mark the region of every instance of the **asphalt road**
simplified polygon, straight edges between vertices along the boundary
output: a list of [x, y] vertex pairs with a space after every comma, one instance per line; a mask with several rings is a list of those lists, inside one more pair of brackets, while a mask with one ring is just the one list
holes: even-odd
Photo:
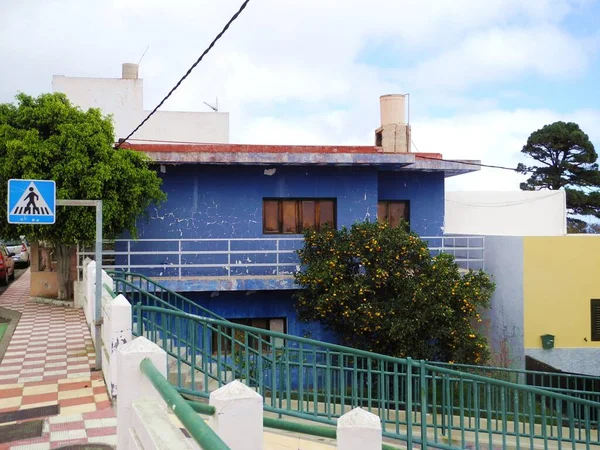
[[[25, 273], [28, 268], [18, 268], [16, 269], [15, 270], [15, 280], [19, 278], [23, 273]], [[1, 294], [6, 290], [8, 286], [0, 286], [0, 294]], [[9, 283], [9, 287], [13, 282], [15, 281], [10, 281]]]

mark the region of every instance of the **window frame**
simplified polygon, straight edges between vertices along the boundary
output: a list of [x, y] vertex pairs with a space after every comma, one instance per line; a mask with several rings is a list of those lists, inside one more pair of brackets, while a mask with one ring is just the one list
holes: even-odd
[[[275, 317], [260, 317], [244, 318], [226, 319], [234, 324], [239, 325], [249, 326], [257, 328], [253, 321], [266, 321], [267, 325], [267, 328], [260, 328], [271, 332], [271, 322], [275, 320], [282, 320], [283, 324], [283, 334], [287, 334], [288, 326], [288, 317], [277, 316]], [[218, 343], [217, 332], [213, 331], [211, 334], [211, 341], [210, 343], [212, 356], [218, 354]], [[231, 344], [228, 338], [223, 338], [221, 345], [221, 351], [225, 354], [232, 353]], [[250, 338], [248, 343], [254, 350], [258, 351], [258, 341], [254, 338]], [[230, 336], [232, 332], [233, 328], [229, 327], [222, 327], [221, 330], [224, 334]], [[268, 352], [264, 347], [268, 347], [266, 343], [264, 343], [260, 353], [264, 354]], [[272, 343], [271, 336], [268, 336], [269, 340], [269, 343]]]
[[390, 210], [389, 209], [391, 204], [399, 204], [401, 203], [405, 205], [406, 215], [407, 219], [404, 219], [406, 223], [410, 226], [411, 220], [411, 213], [410, 200], [404, 199], [401, 200], [399, 199], [392, 200], [388, 199], [383, 200], [378, 200], [377, 209], [378, 214], [377, 215], [377, 221], [383, 219], [379, 217], [379, 211], [381, 203], [386, 205], [386, 220], [389, 223]]
[[591, 336], [590, 341], [600, 341], [600, 326], [596, 327], [597, 323], [595, 319], [595, 315], [600, 315], [600, 299], [590, 299], [590, 321], [591, 326], [590, 333]]
[[[299, 197], [281, 198], [263, 197], [262, 214], [262, 232], [266, 235], [300, 235], [304, 233], [303, 214], [303, 202], [315, 202], [315, 222], [317, 231], [323, 224], [320, 223], [320, 214], [321, 202], [332, 202], [333, 206], [332, 216], [333, 222], [332, 227], [337, 229], [337, 198], [331, 197]], [[283, 226], [283, 202], [295, 202], [296, 224], [296, 232], [285, 232]], [[266, 217], [266, 213], [265, 202], [277, 202], [277, 213], [278, 231], [268, 231], [265, 227], [267, 222]]]

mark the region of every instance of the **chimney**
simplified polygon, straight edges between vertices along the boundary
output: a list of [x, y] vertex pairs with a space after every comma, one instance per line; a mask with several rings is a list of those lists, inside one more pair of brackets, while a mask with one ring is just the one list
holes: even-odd
[[406, 95], [398, 94], [392, 94], [390, 95], [384, 95], [380, 97], [380, 107], [381, 125], [376, 131], [376, 146], [382, 147], [383, 152], [398, 153], [410, 153], [411, 139], [410, 125], [406, 123]]
[[129, 63], [126, 63], [122, 64], [122, 79], [134, 79], [132, 80], [138, 79], [138, 68], [139, 68], [138, 64]]

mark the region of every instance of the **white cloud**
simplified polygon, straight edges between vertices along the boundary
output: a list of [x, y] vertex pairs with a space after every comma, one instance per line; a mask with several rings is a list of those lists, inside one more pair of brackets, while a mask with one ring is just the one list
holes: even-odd
[[534, 28], [527, 27], [519, 28], [493, 28], [471, 35], [458, 46], [419, 64], [414, 68], [404, 72], [403, 76], [414, 81], [413, 85], [420, 88], [447, 89], [463, 89], [472, 87], [476, 84], [504, 81], [508, 81], [525, 74], [533, 74], [548, 78], [570, 78], [582, 74], [587, 67], [589, 58], [588, 51], [584, 44], [555, 26], [541, 26]]
[[[411, 92], [414, 140], [421, 151], [442, 152], [446, 157], [480, 159], [487, 163], [514, 166], [518, 161], [518, 154], [529, 133], [557, 118], [579, 121], [586, 132], [595, 132], [599, 111], [578, 111], [566, 117], [549, 110], [527, 110], [527, 96], [511, 85], [487, 98], [469, 97], [469, 89], [476, 85], [506, 84], [528, 74], [547, 80], [584, 74], [598, 46], [597, 36], [573, 37], [563, 26], [564, 19], [588, 0], [311, 0], [288, 2], [277, 0], [253, 0], [237, 22], [167, 103], [163, 109], [207, 110], [202, 101], [212, 102], [217, 95], [222, 111], [230, 111], [232, 142], [318, 144], [373, 144], [373, 130], [379, 125], [378, 96], [386, 93]], [[11, 101], [18, 90], [34, 94], [50, 90], [51, 75], [118, 77], [121, 62], [137, 62], [147, 45], [151, 45], [140, 69], [146, 87], [145, 106], [151, 108], [166, 94], [239, 6], [242, 0], [174, 0], [168, 3], [160, 0], [30, 0], [18, 2], [0, 2], [0, 59], [5, 70], [0, 71], [0, 102]], [[518, 176], [506, 171], [485, 170], [480, 173], [450, 179], [449, 186], [479, 189], [483, 184], [512, 190], [518, 186]], [[402, 70], [393, 70], [357, 63], [357, 58], [370, 43], [379, 44]], [[422, 105], [460, 111], [444, 119], [428, 119]], [[498, 108], [506, 94], [525, 106], [521, 110], [503, 111]]]

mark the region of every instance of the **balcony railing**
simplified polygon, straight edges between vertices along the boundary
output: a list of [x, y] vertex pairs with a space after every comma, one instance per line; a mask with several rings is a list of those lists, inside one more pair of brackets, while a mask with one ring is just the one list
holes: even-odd
[[[300, 268], [296, 251], [302, 247], [304, 238], [276, 238], [188, 239], [143, 239], [135, 240], [121, 239], [105, 242], [103, 253], [103, 265], [115, 270], [121, 270], [139, 273], [149, 277], [177, 279], [212, 277], [249, 277], [272, 276], [290, 276]], [[440, 236], [438, 237], [422, 237], [427, 243], [433, 256], [443, 252], [452, 254], [462, 269], [484, 269], [484, 236]], [[78, 247], [78, 269], [81, 274], [84, 257], [95, 258], [93, 248]]]

